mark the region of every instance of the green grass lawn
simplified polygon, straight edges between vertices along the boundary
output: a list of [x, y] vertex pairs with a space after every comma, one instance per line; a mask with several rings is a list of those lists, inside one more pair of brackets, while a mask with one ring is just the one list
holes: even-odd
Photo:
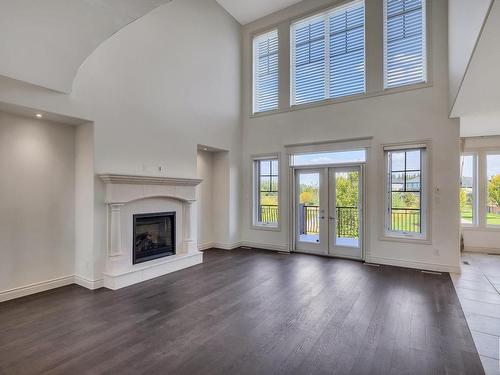
[[[500, 214], [487, 214], [487, 224], [490, 225], [500, 225]], [[462, 213], [461, 212], [462, 222], [467, 223], [472, 223], [472, 212], [470, 211], [464, 211]]]

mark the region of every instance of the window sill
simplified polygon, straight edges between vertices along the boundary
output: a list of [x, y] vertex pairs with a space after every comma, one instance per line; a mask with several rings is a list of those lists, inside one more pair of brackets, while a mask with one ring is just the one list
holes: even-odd
[[257, 225], [253, 224], [255, 225], [251, 225], [250, 229], [253, 230], [260, 230], [269, 231], [280, 232], [281, 230], [280, 225], [267, 225], [263, 224], [261, 225]]
[[420, 83], [397, 87], [384, 89], [383, 90], [369, 93], [359, 94], [332, 99], [326, 99], [319, 101], [297, 105], [290, 105], [289, 107], [282, 109], [278, 109], [269, 111], [253, 113], [249, 115], [249, 119], [264, 117], [282, 113], [286, 113], [291, 112], [319, 107], [337, 104], [366, 99], [376, 97], [401, 93], [432, 87], [432, 83], [428, 82]]
[[405, 243], [416, 244], [427, 245], [431, 245], [432, 243], [431, 239], [427, 238], [418, 238], [399, 236], [396, 235], [392, 236], [386, 234], [380, 237], [379, 238], [380, 241], [393, 242]]
[[500, 226], [489, 225], [483, 226], [476, 226], [468, 225], [466, 226], [462, 225], [462, 231], [477, 232], [500, 232]]

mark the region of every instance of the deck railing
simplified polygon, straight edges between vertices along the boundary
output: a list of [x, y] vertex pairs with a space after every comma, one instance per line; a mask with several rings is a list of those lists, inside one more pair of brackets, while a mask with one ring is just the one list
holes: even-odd
[[279, 209], [277, 205], [261, 205], [260, 207], [259, 218], [259, 222], [264, 223], [278, 223]]
[[[359, 215], [357, 207], [336, 207], [336, 215], [337, 237], [354, 238], [359, 238]], [[416, 232], [420, 232], [420, 209], [410, 209], [392, 208], [392, 230], [399, 231]], [[301, 204], [299, 208], [299, 226], [300, 234], [318, 234], [320, 230], [320, 207], [312, 205], [303, 205]], [[278, 222], [279, 213], [279, 209], [277, 205], [260, 205], [259, 222], [274, 223]]]
[[414, 232], [418, 233], [421, 231], [420, 226], [420, 209], [414, 209], [392, 208], [392, 230], [397, 231], [410, 232]]
[[[336, 207], [336, 213], [337, 237], [354, 238], [359, 238], [359, 216], [357, 207]], [[320, 210], [319, 206], [300, 205], [299, 228], [301, 234], [318, 234], [320, 230]]]

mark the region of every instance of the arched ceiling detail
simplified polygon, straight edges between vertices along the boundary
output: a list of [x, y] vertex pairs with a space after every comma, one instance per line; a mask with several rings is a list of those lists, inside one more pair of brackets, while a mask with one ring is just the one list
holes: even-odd
[[72, 83], [80, 66], [91, 53], [102, 43], [126, 25], [143, 16], [155, 8], [172, 0], [4, 0], [0, 0], [0, 57], [0, 75], [57, 91], [71, 93]]

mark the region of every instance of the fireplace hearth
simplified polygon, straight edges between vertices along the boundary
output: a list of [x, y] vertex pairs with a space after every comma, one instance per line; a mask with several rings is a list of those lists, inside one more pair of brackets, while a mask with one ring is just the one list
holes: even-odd
[[133, 215], [133, 264], [137, 264], [164, 257], [170, 256], [176, 254], [175, 226], [176, 216], [176, 212], [167, 212], [165, 213], [141, 214]]

